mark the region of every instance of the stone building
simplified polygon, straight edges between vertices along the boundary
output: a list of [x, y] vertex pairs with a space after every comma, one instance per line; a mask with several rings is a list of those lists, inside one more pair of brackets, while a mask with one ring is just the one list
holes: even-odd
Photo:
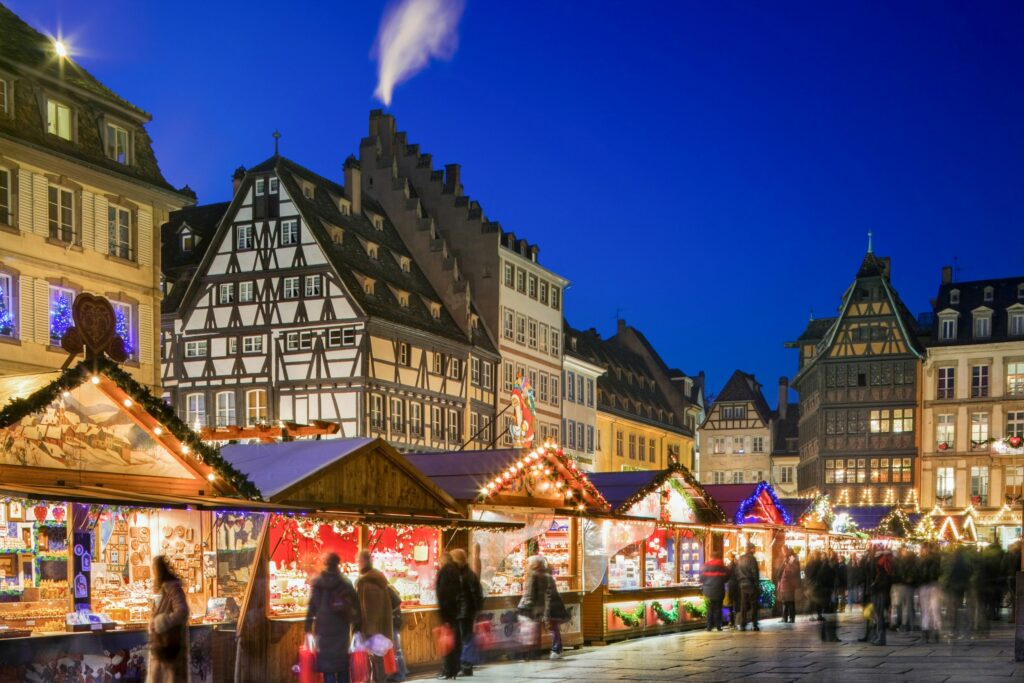
[[563, 331], [565, 346], [563, 357], [562, 400], [562, 448], [587, 471], [592, 471], [595, 467], [597, 428], [598, 430], [597, 383], [607, 370], [604, 366], [588, 361], [579, 350], [578, 332], [566, 324]]

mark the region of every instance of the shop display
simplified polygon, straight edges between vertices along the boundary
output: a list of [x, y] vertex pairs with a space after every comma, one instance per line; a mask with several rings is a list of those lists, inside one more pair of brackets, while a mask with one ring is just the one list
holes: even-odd
[[269, 529], [270, 535], [271, 558], [269, 566], [270, 611], [272, 616], [283, 617], [304, 616], [310, 598], [312, 582], [323, 568], [323, 556], [330, 552], [337, 553], [341, 561], [341, 572], [354, 582], [358, 577], [357, 556], [359, 549], [359, 529], [354, 525], [338, 522], [334, 523], [316, 522], [310, 519], [295, 519], [275, 515]]
[[679, 550], [680, 574], [680, 584], [686, 586], [696, 586], [701, 584], [701, 574], [703, 567], [703, 543], [688, 532], [680, 533]]
[[664, 587], [672, 585], [676, 582], [676, 552], [674, 532], [666, 529], [658, 529], [646, 542], [646, 564], [645, 587]]
[[371, 532], [368, 546], [375, 567], [381, 570], [398, 591], [405, 607], [436, 605], [435, 583], [438, 566], [438, 547], [440, 535], [437, 529], [428, 527], [379, 528]]
[[535, 535], [516, 546], [498, 562], [493, 574], [485, 568], [482, 580], [486, 595], [521, 595], [524, 589], [527, 576], [527, 561], [530, 556], [539, 555], [544, 557], [560, 592], [574, 591], [578, 585], [574, 571], [573, 552], [575, 542], [570, 517], [548, 517], [540, 527], [534, 529]]
[[625, 548], [611, 558], [608, 571], [608, 587], [612, 590], [635, 590], [641, 588], [641, 572], [643, 541], [629, 546]]

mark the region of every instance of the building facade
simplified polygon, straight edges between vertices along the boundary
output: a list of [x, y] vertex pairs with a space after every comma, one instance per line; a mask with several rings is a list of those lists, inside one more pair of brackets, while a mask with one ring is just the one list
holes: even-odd
[[793, 382], [800, 396], [798, 490], [828, 493], [834, 501], [844, 504], [916, 504], [917, 498], [915, 476], [920, 433], [919, 380], [924, 353], [917, 337], [916, 323], [890, 282], [890, 259], [875, 256], [869, 249], [850, 287], [843, 294], [839, 314], [822, 333], [820, 321], [813, 321], [797, 343], [801, 367]]
[[593, 471], [595, 467], [598, 422], [597, 399], [597, 383], [606, 370], [603, 366], [589, 361], [579, 351], [579, 332], [566, 325], [563, 331], [565, 346], [563, 359], [562, 396], [562, 445], [565, 452], [575, 459], [583, 470]]
[[67, 358], [59, 343], [71, 320], [71, 306], [77, 295], [86, 292], [108, 298], [114, 307], [117, 331], [125, 342], [129, 358], [124, 366], [137, 380], [153, 388], [160, 384], [159, 361], [155, 354], [159, 328], [160, 278], [160, 243], [154, 231], [172, 211], [190, 202], [190, 196], [174, 191], [159, 170], [145, 126], [151, 116], [115, 94], [67, 56], [58, 56], [53, 42], [0, 5], [0, 161], [0, 374], [39, 372], [59, 369]]
[[699, 475], [701, 482], [711, 484], [756, 483], [770, 478], [772, 469], [772, 413], [764, 397], [761, 385], [752, 374], [736, 370], [716, 397], [699, 429], [700, 436], [703, 446]]
[[800, 403], [789, 401], [789, 384], [787, 378], [779, 378], [778, 405], [772, 419], [771, 474], [770, 483], [781, 497], [792, 497], [798, 494], [797, 473], [799, 466], [799, 437]]
[[397, 131], [393, 116], [376, 111], [370, 113], [369, 134], [361, 143], [359, 164], [366, 180], [366, 192], [396, 216], [395, 224], [416, 255], [433, 254], [425, 270], [433, 282], [447, 273], [451, 298], [471, 298], [479, 311], [483, 327], [495, 336], [501, 358], [499, 392], [502, 396], [499, 423], [502, 433], [500, 445], [512, 445], [509, 429], [513, 420], [504, 398], [510, 394], [515, 377], [521, 372], [533, 385], [536, 402], [536, 430], [538, 438], [561, 440], [562, 411], [563, 293], [569, 281], [541, 265], [538, 248], [486, 218], [480, 205], [464, 193], [459, 165], [450, 163], [443, 171], [433, 169], [432, 157], [407, 141], [406, 133]]
[[979, 514], [979, 531], [990, 540], [1008, 541], [1020, 535], [1019, 511], [1000, 521], [999, 514], [1006, 505], [1017, 511], [1024, 498], [1024, 342], [1024, 277], [963, 282], [953, 281], [952, 268], [946, 267], [933, 305], [923, 377], [923, 409], [921, 503], [927, 510], [936, 505], [948, 513], [957, 514], [972, 506]]
[[165, 229], [167, 262], [175, 265], [163, 318], [164, 379], [168, 397], [187, 423], [200, 427], [258, 427], [325, 423], [337, 425], [338, 436], [380, 436], [401, 448], [455, 450], [467, 443], [485, 447], [492, 439], [498, 352], [471, 305], [453, 311], [434, 289], [382, 207], [360, 191], [362, 173], [353, 159], [345, 164], [345, 185], [338, 185], [278, 155], [236, 176], [233, 200], [221, 214], [199, 207], [176, 214]]

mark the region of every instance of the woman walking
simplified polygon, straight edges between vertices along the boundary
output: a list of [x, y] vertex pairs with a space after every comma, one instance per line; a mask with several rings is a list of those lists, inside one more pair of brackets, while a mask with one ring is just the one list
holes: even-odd
[[[393, 609], [400, 604], [400, 597], [391, 591], [387, 580], [383, 573], [373, 567], [371, 554], [367, 551], [361, 551], [358, 556], [360, 574], [356, 586], [359, 609], [359, 630], [364, 639], [368, 640], [374, 636], [379, 635], [393, 642]], [[387, 676], [384, 670], [384, 658], [371, 653], [369, 658], [371, 666], [371, 678], [374, 683], [385, 683]]]
[[799, 559], [791, 547], [782, 571], [777, 590], [779, 600], [783, 605], [782, 623], [796, 623], [796, 600], [802, 589], [801, 571]]
[[340, 571], [340, 560], [338, 554], [330, 553], [325, 556], [325, 568], [314, 581], [305, 622], [305, 633], [315, 634], [317, 651], [317, 671], [323, 673], [324, 683], [347, 683], [349, 679], [349, 651], [350, 627], [357, 614], [357, 594], [350, 581]]
[[541, 639], [540, 626], [546, 624], [550, 631], [552, 639], [550, 658], [554, 660], [561, 657], [562, 647], [560, 625], [569, 615], [557, 590], [557, 586], [547, 567], [546, 561], [540, 556], [533, 556], [528, 559], [529, 574], [523, 596], [518, 607], [519, 613], [536, 623], [537, 627], [532, 648], [539, 649]]
[[460, 673], [465, 676], [472, 676], [475, 653], [473, 645], [473, 630], [476, 616], [482, 606], [483, 598], [481, 585], [479, 579], [469, 566], [467, 556], [463, 549], [454, 549], [445, 559], [436, 581], [436, 591], [441, 621], [449, 627], [454, 637], [454, 642], [450, 651], [445, 655], [442, 673], [437, 678], [453, 679]]
[[153, 558], [154, 588], [160, 595], [157, 607], [153, 613], [149, 624], [150, 650], [147, 683], [188, 683], [190, 670], [189, 663], [188, 629], [189, 609], [180, 580], [169, 566], [164, 556], [160, 555]]

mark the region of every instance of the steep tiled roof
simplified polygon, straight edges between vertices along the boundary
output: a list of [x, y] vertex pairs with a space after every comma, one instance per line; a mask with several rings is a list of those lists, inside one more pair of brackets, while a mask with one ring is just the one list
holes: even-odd
[[[202, 259], [209, 244], [230, 204], [228, 201], [211, 204], [189, 207], [171, 213], [168, 222], [161, 226], [161, 265], [162, 271], [169, 285], [169, 290], [161, 305], [162, 313], [174, 312], [177, 308], [192, 276]], [[195, 247], [189, 251], [183, 251], [179, 232], [185, 225], [196, 235]]]
[[836, 321], [835, 317], [811, 319], [804, 331], [798, 338], [799, 342], [817, 342], [824, 338], [830, 328]]
[[800, 403], [788, 403], [785, 420], [781, 418], [776, 411], [772, 426], [773, 432], [773, 454], [784, 455], [799, 455], [799, 448], [790, 449], [788, 439], [797, 439], [799, 435], [798, 431], [800, 414]]
[[736, 369], [716, 398], [714, 402], [753, 402], [760, 418], [766, 425], [771, 417], [771, 411], [764, 397], [761, 386], [757, 381], [754, 375]]
[[[996, 342], [1010, 339], [1007, 309], [1013, 306], [1024, 306], [1024, 275], [1016, 277], [973, 281], [944, 283], [940, 285], [933, 307], [934, 316], [931, 322], [929, 345], [941, 346]], [[993, 311], [990, 337], [978, 340], [973, 339], [973, 318], [972, 311], [985, 306]], [[938, 332], [940, 323], [937, 313], [950, 309], [955, 310], [960, 314], [957, 320], [957, 332], [955, 340], [940, 340]], [[959, 294], [959, 303], [951, 303], [951, 293], [955, 289]], [[985, 301], [985, 290], [991, 287], [992, 297], [990, 301]], [[1022, 340], [1021, 336], [1013, 339]]]

